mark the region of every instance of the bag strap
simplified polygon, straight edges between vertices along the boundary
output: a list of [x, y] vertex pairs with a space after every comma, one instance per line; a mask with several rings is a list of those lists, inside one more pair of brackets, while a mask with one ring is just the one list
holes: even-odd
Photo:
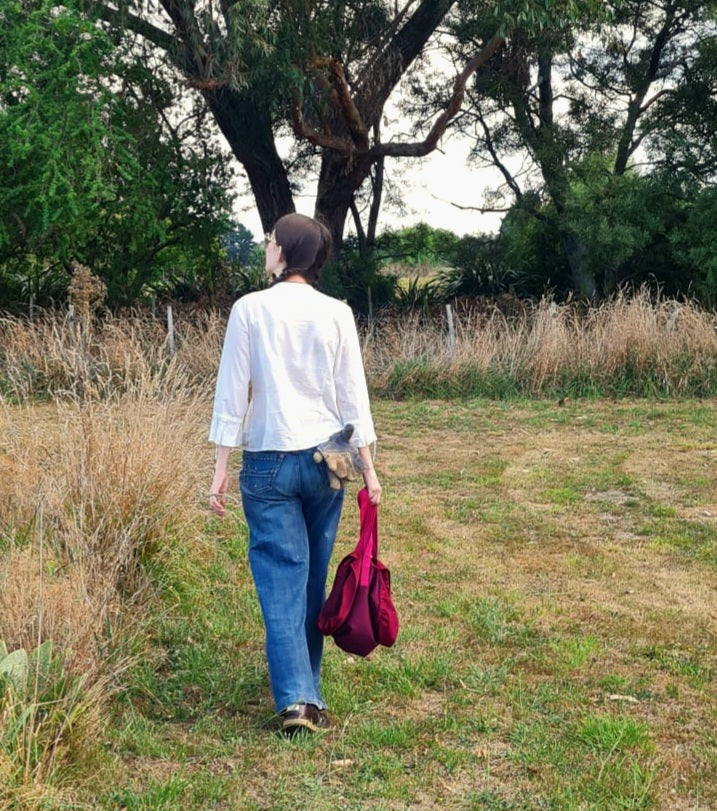
[[360, 585], [365, 586], [369, 585], [371, 565], [377, 558], [378, 552], [377, 506], [370, 503], [367, 488], [362, 488], [358, 493], [357, 498], [360, 511], [360, 530], [359, 541], [355, 550], [361, 562], [360, 577]]

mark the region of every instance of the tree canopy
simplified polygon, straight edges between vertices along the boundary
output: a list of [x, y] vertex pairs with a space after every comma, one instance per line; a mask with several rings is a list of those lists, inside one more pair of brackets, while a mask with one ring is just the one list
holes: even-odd
[[[533, 207], [534, 215], [547, 224], [546, 205], [554, 208], [552, 226], [561, 245], [560, 253], [570, 273], [570, 287], [588, 297], [610, 291], [621, 280], [615, 270], [623, 241], [618, 200], [649, 211], [648, 201], [639, 202], [632, 192], [639, 187], [647, 192], [649, 184], [619, 180], [625, 174], [670, 174], [669, 187], [675, 190], [681, 177], [681, 193], [717, 178], [715, 139], [717, 27], [715, 23], [715, 4], [686, 0], [617, 0], [604, 5], [604, 15], [598, 19], [586, 8], [571, 18], [553, 16], [542, 30], [519, 22], [507, 35], [505, 48], [496, 53], [468, 89], [468, 101], [456, 122], [456, 129], [473, 140], [473, 160], [497, 168], [505, 179], [501, 189], [493, 191], [488, 205]], [[473, 53], [493, 27], [492, 4], [479, 0], [461, 6], [452, 23], [452, 36], [444, 41], [453, 58], [460, 61]], [[437, 88], [420, 88], [416, 102], [429, 110]], [[610, 249], [604, 239], [599, 251], [595, 237], [604, 222], [610, 221]], [[598, 190], [603, 210], [613, 204], [613, 216], [593, 218]]]
[[160, 68], [91, 22], [70, 4], [61, 6], [42, 0], [33, 3], [11, 2], [4, 5], [0, 24], [0, 271], [3, 275], [5, 307], [32, 298], [40, 304], [64, 293], [72, 260], [91, 266], [107, 283], [109, 302], [115, 306], [134, 303], [148, 285], [171, 284], [172, 275], [211, 253], [229, 222], [231, 173], [214, 146], [203, 137], [205, 112], [185, 106], [182, 120], [174, 114], [175, 90]]
[[[428, 60], [420, 60], [425, 48], [458, 4], [455, 0], [419, 0], [396, 3], [379, 0], [349, 0], [327, 3], [314, 0], [287, 0], [213, 3], [190, 0], [160, 0], [158, 4], [127, 0], [114, 4], [103, 2], [88, 4], [88, 11], [111, 24], [116, 31], [141, 35], [163, 52], [190, 85], [202, 95], [233, 152], [246, 171], [264, 228], [269, 230], [278, 217], [294, 209], [292, 173], [308, 159], [317, 160], [316, 214], [329, 225], [336, 241], [340, 241], [346, 217], [359, 189], [386, 157], [421, 157], [433, 150], [460, 107], [468, 80], [500, 49], [506, 29], [519, 24], [543, 27], [556, 17], [562, 19], [582, 6], [597, 7], [593, 0], [504, 0], [493, 7], [492, 24], [464, 61], [434, 118], [417, 141], [383, 140], [381, 130], [384, 108], [407, 71], [432, 71]], [[298, 160], [291, 165], [279, 157], [275, 138], [290, 131], [298, 142]]]

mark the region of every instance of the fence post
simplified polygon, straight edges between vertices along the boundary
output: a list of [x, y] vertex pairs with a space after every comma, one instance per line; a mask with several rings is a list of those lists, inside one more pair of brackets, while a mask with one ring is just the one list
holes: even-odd
[[173, 317], [172, 307], [171, 304], [167, 306], [167, 319], [168, 341], [170, 357], [174, 358], [175, 350], [175, 341]]
[[456, 338], [454, 326], [452, 310], [450, 304], [445, 304], [448, 327], [449, 346], [450, 350], [451, 359], [453, 359], [455, 355]]

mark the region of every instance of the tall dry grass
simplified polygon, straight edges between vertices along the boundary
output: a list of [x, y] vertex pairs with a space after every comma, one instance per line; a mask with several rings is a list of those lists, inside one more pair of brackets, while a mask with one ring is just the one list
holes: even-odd
[[599, 306], [585, 310], [573, 305], [544, 300], [534, 305], [525, 305], [510, 315], [495, 307], [455, 314], [455, 349], [450, 349], [446, 319], [438, 313], [429, 320], [419, 313], [400, 320], [375, 320], [364, 339], [364, 355], [369, 377], [376, 391], [390, 396], [413, 395], [547, 395], [558, 394], [699, 396], [717, 393], [717, 317], [691, 303], [653, 299], [646, 289], [631, 297], [621, 294]]
[[[455, 349], [451, 352], [445, 314], [439, 310], [428, 317], [421, 312], [378, 316], [363, 328], [363, 351], [369, 382], [376, 393], [391, 396], [414, 395], [552, 395], [559, 391], [567, 394], [624, 395], [704, 395], [717, 393], [717, 317], [692, 303], [655, 298], [645, 289], [630, 297], [622, 293], [596, 307], [586, 309], [573, 304], [558, 304], [546, 299], [534, 304], [523, 304], [509, 313], [496, 306], [455, 311]], [[18, 319], [0, 319], [0, 395], [23, 403], [37, 398], [109, 400], [138, 385], [163, 397], [188, 392], [208, 394], [213, 384], [225, 328], [225, 315], [212, 312], [177, 319], [176, 355], [170, 359], [164, 320], [139, 314], [119, 319], [110, 317], [89, 330], [61, 315], [49, 315], [33, 323]]]
[[144, 392], [153, 391], [163, 396], [203, 391], [215, 373], [222, 344], [225, 326], [224, 316], [214, 312], [202, 313], [178, 322], [175, 338], [176, 355], [170, 356], [166, 324], [162, 319], [139, 313], [133, 313], [121, 318], [108, 316], [101, 321], [74, 319], [65, 312], [44, 314], [33, 321], [14, 317], [0, 318], [0, 394], [17, 402], [25, 402], [40, 398], [63, 400], [78, 398], [85, 400], [113, 399], [139, 386]]
[[[200, 377], [175, 362], [160, 362], [154, 350], [142, 352], [139, 329], [134, 325], [122, 340], [119, 325], [111, 324], [95, 357], [81, 358], [73, 351], [73, 338], [62, 338], [56, 324], [20, 325], [10, 346], [15, 354], [9, 372], [11, 400], [0, 404], [0, 639], [10, 653], [25, 652], [30, 658], [50, 642], [53, 660], [41, 677], [19, 685], [4, 679], [0, 660], [0, 774], [4, 775], [0, 806], [12, 795], [13, 808], [37, 808], [41, 803], [70, 802], [62, 793], [51, 799], [99, 742], [110, 696], [123, 685], [123, 672], [133, 657], [147, 652], [141, 641], [159, 592], [166, 598], [166, 572], [202, 550], [202, 508], [212, 461], [206, 438], [210, 406]], [[22, 363], [17, 348], [28, 345], [27, 363], [51, 370], [43, 394], [50, 402], [32, 402], [32, 394], [40, 394], [19, 373]], [[42, 351], [31, 343], [38, 333], [48, 339]], [[119, 377], [118, 391], [109, 389], [111, 379]], [[100, 370], [93, 378], [87, 368]]]

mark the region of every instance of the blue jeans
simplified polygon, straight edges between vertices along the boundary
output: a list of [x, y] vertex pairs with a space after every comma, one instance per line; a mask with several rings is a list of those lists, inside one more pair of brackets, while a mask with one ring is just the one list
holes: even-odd
[[324, 638], [315, 625], [324, 600], [327, 574], [343, 503], [343, 491], [329, 488], [325, 463], [314, 463], [312, 449], [294, 452], [274, 451], [244, 452], [240, 484], [244, 512], [249, 528], [249, 561], [263, 616], [266, 634], [266, 652], [273, 699], [278, 713], [295, 702], [311, 703], [322, 709], [326, 707], [320, 691], [320, 675]]

